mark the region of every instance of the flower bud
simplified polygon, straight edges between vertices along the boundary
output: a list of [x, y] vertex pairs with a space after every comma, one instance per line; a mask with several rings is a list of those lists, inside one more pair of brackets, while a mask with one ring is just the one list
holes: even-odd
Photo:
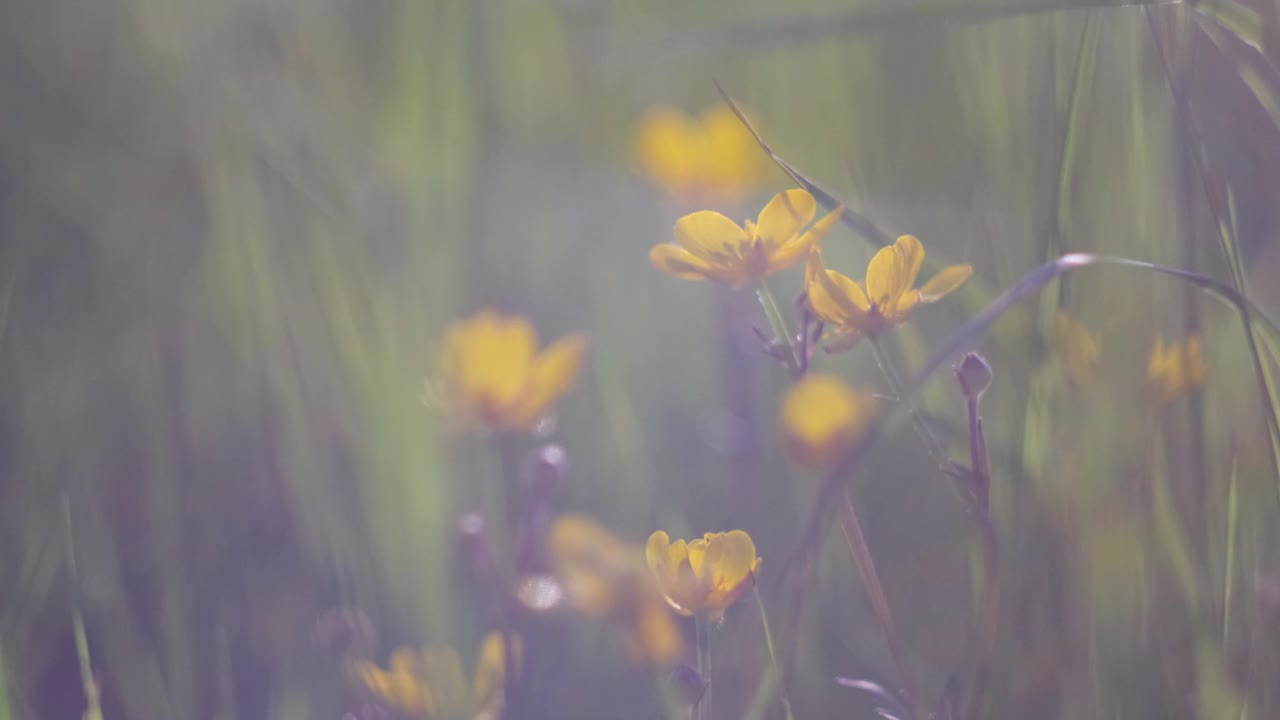
[[966, 398], [977, 401], [990, 385], [992, 380], [993, 374], [992, 368], [982, 355], [976, 352], [968, 352], [954, 368], [954, 374]]

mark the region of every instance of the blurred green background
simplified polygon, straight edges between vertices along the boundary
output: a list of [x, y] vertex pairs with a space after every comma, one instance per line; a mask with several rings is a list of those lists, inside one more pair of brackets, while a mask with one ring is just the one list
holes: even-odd
[[[459, 439], [420, 397], [447, 324], [484, 306], [530, 316], [545, 340], [581, 329], [592, 341], [586, 366], [550, 438], [566, 447], [573, 471], [561, 507], [593, 514], [630, 542], [660, 528], [683, 537], [738, 527], [751, 533], [765, 561], [761, 589], [771, 589], [814, 499], [818, 479], [782, 458], [774, 419], [787, 374], [761, 354], [749, 326], [764, 323], [751, 296], [659, 274], [646, 257], [684, 211], [635, 171], [631, 136], [646, 107], [669, 103], [695, 114], [719, 101], [713, 78], [740, 102], [779, 154], [888, 232], [919, 235], [931, 257], [974, 264], [976, 280], [890, 337], [905, 375], [972, 314], [1039, 264], [1068, 251], [1098, 252], [1166, 263], [1237, 283], [1223, 246], [1237, 250], [1251, 298], [1268, 313], [1280, 306], [1274, 238], [1280, 218], [1275, 52], [1277, 5], [1269, 1], [1129, 4], [1065, 0], [622, 2], [598, 0], [67, 1], [8, 5], [0, 20], [0, 718], [73, 718], [85, 711], [75, 617], [80, 615], [105, 718], [340, 718], [351, 706], [338, 664], [315, 643], [316, 620], [335, 605], [363, 608], [378, 629], [377, 659], [399, 643], [450, 642], [470, 659], [487, 623], [460, 570], [453, 526], [496, 470], [480, 441]], [[987, 718], [1280, 717], [1280, 568], [1276, 480], [1261, 402], [1238, 317], [1169, 278], [1104, 267], [1069, 274], [1005, 315], [978, 345], [996, 370], [983, 412], [993, 460], [993, 514], [1004, 558], [1003, 605]], [[870, 450], [851, 486], [916, 671], [932, 704], [949, 678], [970, 674], [981, 569], [973, 523], [907, 423], [897, 424]], [[769, 596], [780, 618], [803, 600], [807, 608], [788, 690], [798, 718], [875, 716], [868, 697], [833, 683], [837, 675], [891, 683], [891, 665], [851, 562], [833, 531], [817, 564], [812, 597]], [[650, 673], [629, 666], [597, 625], [554, 620], [570, 649], [524, 717], [649, 718], [663, 715]], [[1202, 391], [1157, 411], [1138, 401], [1151, 343], [1202, 332], [1211, 373]], [[719, 716], [741, 717], [764, 661], [758, 620], [749, 606], [731, 612], [720, 642]], [[1067, 384], [1047, 338], [1050, 318], [1064, 307], [1102, 338], [1096, 375], [1083, 387]], [[925, 411], [957, 460], [967, 460], [964, 400], [944, 371], [924, 391]], [[842, 226], [824, 240], [828, 265], [860, 278], [873, 246]], [[816, 359], [819, 367], [888, 393], [868, 347]], [[757, 194], [724, 212], [741, 219], [792, 182], [771, 166]], [[796, 295], [798, 267], [770, 280], [782, 300]], [[508, 458], [537, 446], [513, 439]]]

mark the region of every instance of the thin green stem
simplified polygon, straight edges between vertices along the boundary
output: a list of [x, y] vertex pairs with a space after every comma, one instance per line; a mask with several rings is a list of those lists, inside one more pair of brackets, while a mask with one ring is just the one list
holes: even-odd
[[[941, 442], [932, 431], [919, 409], [912, 403], [909, 408], [912, 420], [917, 432], [924, 441], [932, 457], [939, 467], [945, 467], [949, 464], [946, 452]], [[892, 391], [896, 399], [904, 402], [908, 402], [903, 393], [903, 384], [879, 339], [872, 336], [869, 341], [879, 365], [889, 382]]]
[[757, 297], [764, 311], [774, 338], [786, 344], [790, 366], [793, 375], [797, 375], [802, 372], [803, 364], [796, 347], [794, 339], [788, 330], [787, 325], [774, 296], [764, 279], [760, 279], [757, 286]]
[[697, 641], [698, 671], [705, 685], [704, 693], [697, 706], [697, 717], [701, 720], [714, 720], [713, 707], [713, 673], [711, 644], [712, 622], [700, 614], [695, 617], [695, 632]]
[[762, 623], [762, 627], [768, 653], [773, 671], [778, 676], [780, 698], [787, 720], [795, 720], [778, 660], [766, 611], [758, 586], [754, 586], [753, 592]]
[[918, 689], [918, 685], [907, 663], [885, 591], [847, 487], [837, 494], [837, 509], [840, 525], [859, 574], [870, 599], [873, 611], [898, 672], [899, 680], [915, 719], [926, 720], [929, 716]]

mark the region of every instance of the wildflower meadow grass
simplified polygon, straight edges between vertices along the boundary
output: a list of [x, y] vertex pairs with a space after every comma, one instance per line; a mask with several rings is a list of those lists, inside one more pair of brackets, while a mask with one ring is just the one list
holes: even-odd
[[835, 0], [612, 3], [592, 0], [61, 1], [0, 9], [0, 719], [699, 720], [1180, 718], [1258, 720], [1280, 717], [1280, 218], [1280, 5], [1270, 0]]

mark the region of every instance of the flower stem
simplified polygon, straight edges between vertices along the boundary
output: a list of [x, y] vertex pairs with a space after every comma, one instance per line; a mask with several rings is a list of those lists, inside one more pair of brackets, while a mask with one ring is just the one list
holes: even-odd
[[923, 704], [915, 679], [906, 662], [905, 655], [885, 592], [847, 487], [838, 494], [837, 508], [840, 525], [860, 576], [868, 593], [874, 613], [897, 670], [902, 689], [907, 696], [907, 702], [916, 720], [926, 720], [929, 715]]
[[765, 642], [773, 670], [778, 677], [780, 698], [787, 720], [795, 720], [787, 693], [785, 683], [778, 660], [766, 611], [758, 586], [754, 586], [752, 591], [760, 614]]
[[[941, 442], [933, 432], [916, 406], [912, 404], [910, 408], [910, 415], [917, 432], [924, 441], [935, 462], [941, 467], [946, 467], [948, 463], [946, 452]], [[869, 341], [876, 357], [878, 364], [888, 380], [895, 398], [903, 398], [903, 384], [879, 339], [872, 336]]]
[[695, 617], [695, 627], [698, 661], [698, 671], [705, 685], [705, 691], [698, 704], [698, 716], [700, 720], [714, 720], [712, 698], [713, 694], [711, 637], [712, 625], [711, 620], [700, 614]]
[[785, 343], [788, 351], [789, 363], [793, 376], [798, 377], [804, 367], [796, 347], [794, 339], [791, 335], [774, 296], [763, 277], [757, 284], [757, 296], [764, 311], [774, 338]]

